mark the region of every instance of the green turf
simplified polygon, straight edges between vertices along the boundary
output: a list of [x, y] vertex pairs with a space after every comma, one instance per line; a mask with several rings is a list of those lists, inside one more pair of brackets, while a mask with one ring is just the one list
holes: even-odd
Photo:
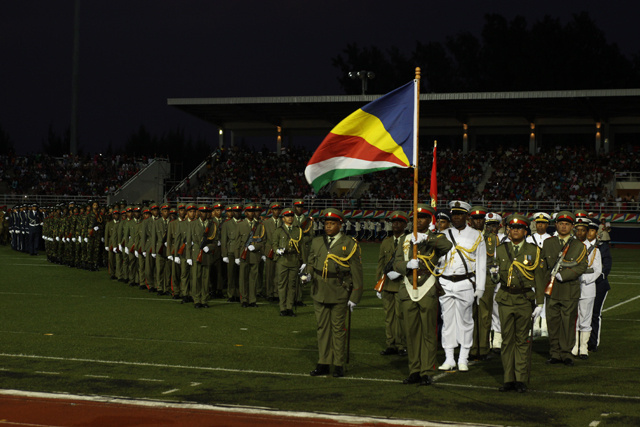
[[[602, 425], [640, 425], [639, 345], [640, 298], [604, 313], [602, 347], [586, 361], [577, 361], [574, 368], [546, 365], [547, 341], [535, 341], [530, 392], [523, 395], [496, 392], [503, 379], [499, 357], [471, 366], [469, 373], [451, 373], [438, 378], [432, 387], [402, 386], [401, 381], [408, 373], [406, 357], [378, 355], [384, 347], [383, 311], [373, 289], [378, 245], [362, 244], [366, 284], [365, 295], [353, 314], [351, 352], [346, 378], [312, 378], [307, 374], [316, 364], [315, 323], [312, 306], [298, 308], [298, 318], [278, 317], [278, 305], [262, 301], [258, 309], [242, 309], [239, 305], [213, 300], [210, 309], [196, 310], [187, 305], [109, 280], [105, 271], [92, 273], [49, 264], [43, 256], [30, 257], [0, 246], [0, 334], [0, 388], [219, 404], [248, 405], [280, 409], [465, 422], [519, 425], [586, 425], [597, 420]], [[613, 249], [614, 266], [610, 279], [613, 288], [607, 299], [605, 309], [640, 294], [638, 258], [640, 250]]]

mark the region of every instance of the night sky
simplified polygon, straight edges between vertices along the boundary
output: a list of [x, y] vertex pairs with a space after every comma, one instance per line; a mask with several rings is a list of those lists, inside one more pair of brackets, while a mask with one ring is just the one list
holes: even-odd
[[[330, 63], [349, 43], [384, 48], [396, 46], [408, 55], [414, 49], [416, 41], [444, 41], [445, 37], [466, 30], [478, 35], [484, 23], [484, 13], [498, 13], [510, 20], [517, 14], [525, 16], [530, 24], [546, 15], [559, 18], [566, 23], [574, 12], [587, 11], [611, 43], [615, 41], [627, 55], [640, 51], [637, 20], [640, 7], [634, 1], [632, 6], [611, 6], [612, 2], [592, 1], [429, 1], [329, 0], [314, 2], [302, 0], [271, 1], [265, 0], [151, 1], [84, 0], [81, 4], [80, 56], [79, 143], [86, 153], [104, 151], [109, 143], [118, 148], [142, 124], [155, 135], [182, 127], [192, 137], [204, 137], [211, 143], [217, 141], [216, 129], [166, 104], [167, 98], [198, 97], [314, 95], [340, 94], [337, 70]], [[0, 125], [11, 137], [18, 153], [39, 152], [50, 125], [60, 134], [70, 125], [74, 0], [20, 0], [0, 4]], [[413, 70], [407, 70], [407, 81], [413, 77]]]

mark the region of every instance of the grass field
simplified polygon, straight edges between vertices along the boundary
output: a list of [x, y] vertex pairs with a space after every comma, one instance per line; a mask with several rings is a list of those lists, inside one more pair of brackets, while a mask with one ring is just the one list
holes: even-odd
[[[431, 387], [406, 386], [400, 383], [408, 374], [406, 357], [378, 355], [384, 347], [383, 311], [373, 289], [378, 244], [363, 244], [366, 291], [352, 318], [351, 360], [344, 378], [312, 378], [308, 374], [317, 361], [314, 314], [311, 306], [299, 308], [297, 318], [279, 317], [277, 304], [261, 301], [258, 308], [242, 309], [239, 305], [213, 300], [210, 309], [196, 310], [187, 305], [109, 280], [105, 272], [86, 272], [48, 263], [44, 256], [31, 257], [0, 246], [0, 388], [7, 389], [123, 397], [178, 402], [258, 406], [283, 410], [327, 412], [425, 420], [517, 425], [588, 425], [596, 420], [600, 426], [621, 425], [640, 425], [640, 298], [640, 249], [613, 249], [614, 266], [610, 278], [612, 287], [605, 305], [601, 348], [586, 361], [576, 361], [576, 367], [546, 365], [548, 343], [544, 339], [535, 341], [530, 389], [526, 394], [498, 393], [503, 377], [499, 357], [471, 365], [469, 373], [438, 373]], [[437, 361], [445, 360], [441, 350]]]

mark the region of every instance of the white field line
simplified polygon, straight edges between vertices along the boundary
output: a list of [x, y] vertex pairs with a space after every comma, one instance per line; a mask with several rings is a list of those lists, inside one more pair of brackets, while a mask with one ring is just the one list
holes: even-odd
[[[69, 358], [49, 356], [18, 354], [12, 354], [0, 353], [0, 357], [33, 359], [40, 360], [51, 360], [69, 362], [96, 363], [117, 365], [181, 369], [185, 369], [214, 372], [226, 372], [244, 374], [275, 375], [291, 377], [309, 377], [308, 373], [298, 373], [267, 371], [250, 370], [223, 368], [180, 365], [161, 364], [142, 362], [115, 361], [95, 359]], [[620, 395], [589, 393], [559, 391], [547, 390], [532, 390], [529, 391], [544, 393], [588, 397], [599, 397], [604, 398], [640, 400], [640, 395]], [[394, 379], [368, 378], [362, 377], [344, 377], [337, 381], [364, 381], [400, 384], [400, 379]], [[470, 385], [466, 384], [454, 384], [437, 382], [436, 385], [441, 386], [458, 387], [472, 389], [483, 389], [494, 390], [496, 387]]]
[[612, 306], [602, 310], [602, 314], [603, 313], [610, 310], [620, 306], [624, 304], [628, 303], [637, 299], [640, 298], [640, 295], [637, 295], [637, 296], [621, 302]]

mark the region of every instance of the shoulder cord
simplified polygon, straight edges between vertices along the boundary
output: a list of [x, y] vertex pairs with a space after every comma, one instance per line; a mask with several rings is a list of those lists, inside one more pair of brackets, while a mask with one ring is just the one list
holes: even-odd
[[289, 245], [294, 247], [297, 252], [300, 253], [300, 250], [298, 244], [300, 241], [302, 237], [302, 230], [303, 229], [299, 228], [299, 234], [298, 239], [295, 239], [288, 233], [290, 238]]
[[[475, 262], [476, 260], [468, 255], [469, 254], [475, 252], [479, 244], [482, 240], [482, 234], [479, 235], [472, 247], [468, 249], [458, 245], [455, 241], [451, 232], [450, 231], [450, 236], [454, 242], [456, 252], [454, 252], [449, 261], [448, 265], [449, 267], [452, 263], [456, 253], [458, 253], [462, 255], [470, 261]], [[462, 257], [463, 262], [464, 264], [464, 260]], [[465, 265], [466, 268], [466, 262]]]
[[[213, 232], [210, 237], [207, 237], [208, 240], [212, 240], [216, 237], [217, 233], [217, 222], [215, 221], [214, 220], [212, 224], [213, 226]], [[208, 232], [208, 230], [204, 230], [207, 232]]]
[[[435, 250], [426, 255], [422, 255], [418, 254], [416, 257], [424, 263], [426, 267], [432, 275], [437, 277], [442, 275], [443, 271], [437, 273], [438, 268], [436, 264], [432, 261], [435, 255]], [[411, 245], [410, 239], [405, 238], [403, 245], [403, 250], [405, 255], [409, 254], [409, 250], [412, 244]], [[405, 259], [410, 258], [407, 255]]]
[[[510, 287], [511, 280], [514, 266], [527, 280], [533, 280], [534, 278], [533, 272], [538, 265], [539, 264], [540, 254], [541, 253], [540, 248], [535, 245], [537, 250], [536, 251], [536, 258], [534, 264], [530, 266], [527, 266], [519, 261], [513, 260], [510, 267], [508, 271], [508, 280], [507, 287]], [[509, 255], [510, 256], [509, 252], [507, 251]]]
[[590, 261], [589, 260], [588, 268], [592, 267], [593, 264], [595, 260], [596, 251], [593, 249], [596, 249], [594, 244], [589, 249], [587, 256], [592, 253], [594, 253], [593, 254]]
[[352, 249], [349, 255], [345, 257], [339, 257], [338, 255], [329, 253], [326, 258], [323, 265], [322, 276], [325, 280], [328, 272], [328, 264], [329, 260], [333, 260], [337, 264], [344, 267], [349, 267], [348, 260], [354, 255], [358, 248], [358, 244], [354, 240], [354, 244]]

